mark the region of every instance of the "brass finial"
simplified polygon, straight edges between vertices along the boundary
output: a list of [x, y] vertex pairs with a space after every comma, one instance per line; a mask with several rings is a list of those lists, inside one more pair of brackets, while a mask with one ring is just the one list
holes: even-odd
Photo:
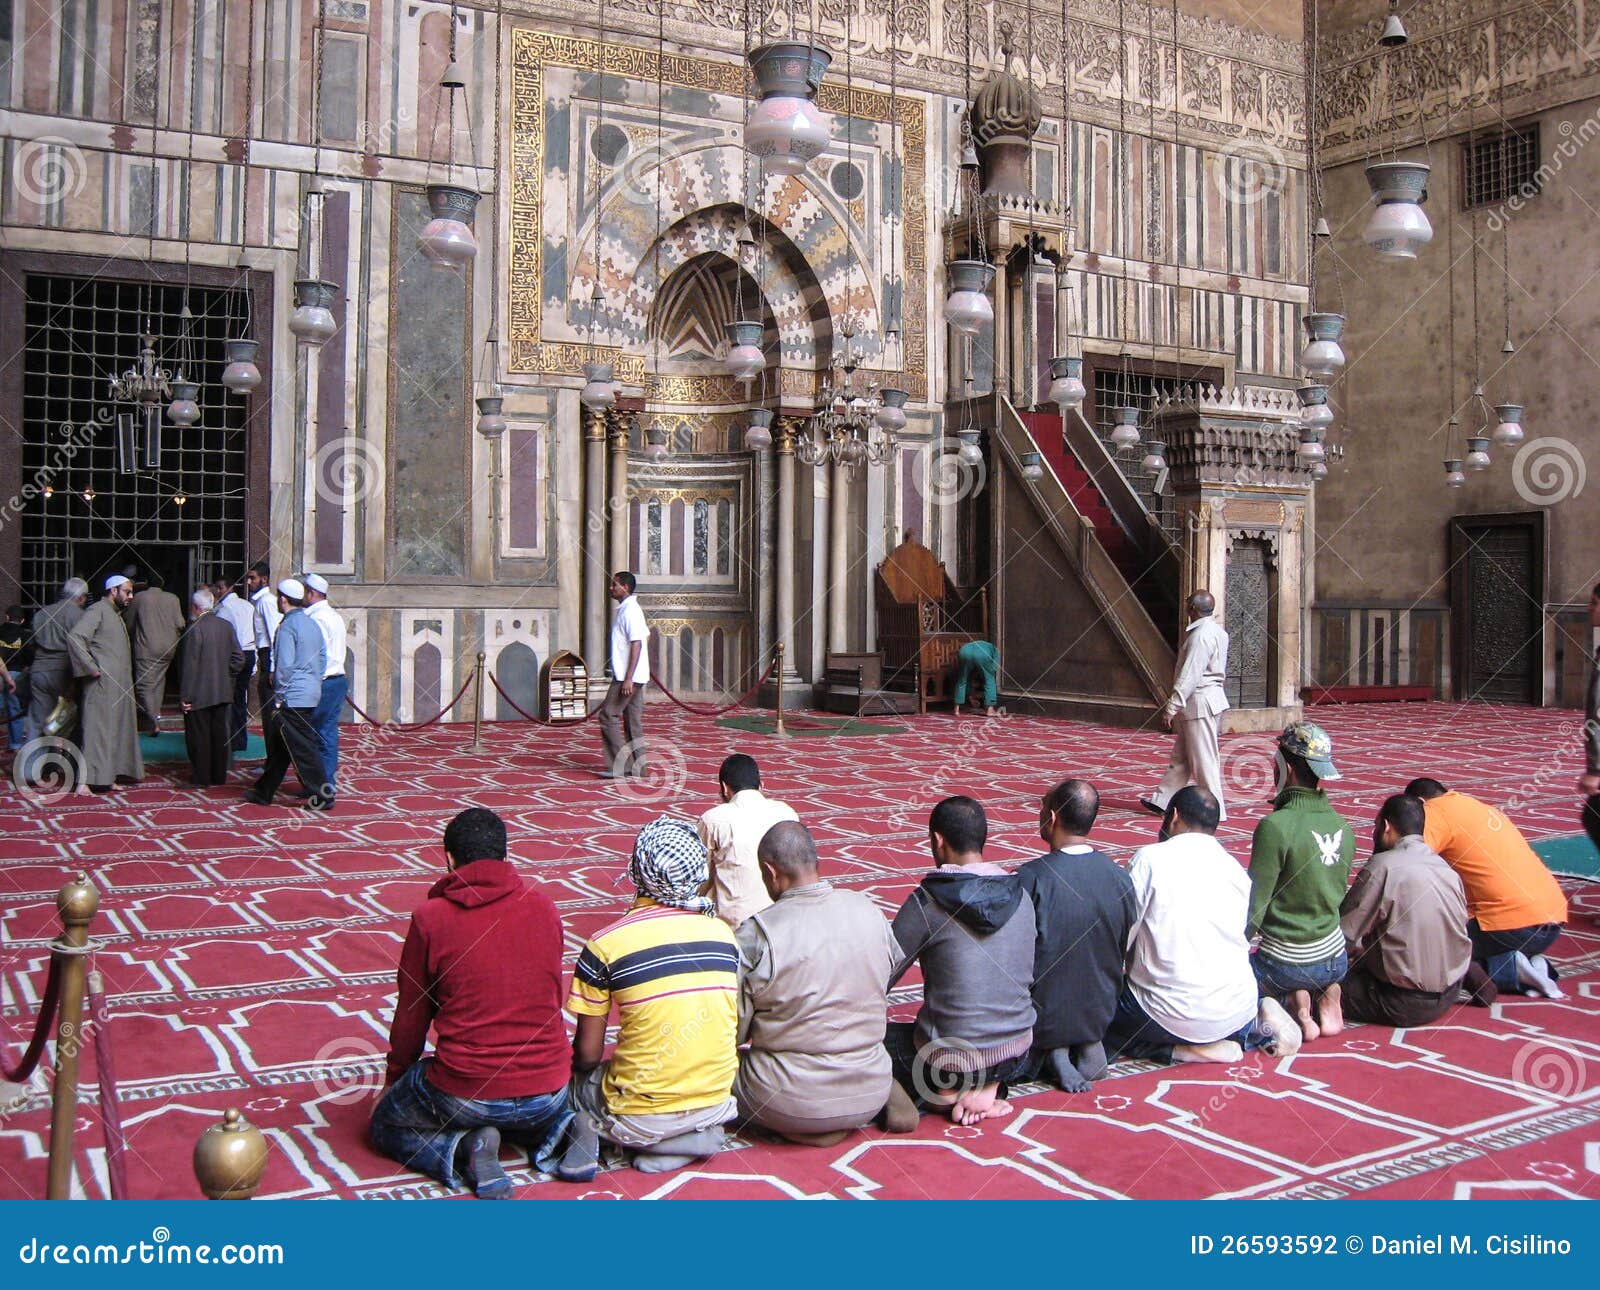
[[259, 1188], [268, 1160], [268, 1147], [264, 1135], [240, 1114], [239, 1110], [231, 1108], [225, 1111], [221, 1123], [209, 1126], [198, 1138], [193, 1152], [193, 1169], [202, 1193], [210, 1200], [243, 1200], [251, 1198]]
[[75, 878], [64, 884], [57, 893], [57, 911], [66, 925], [87, 925], [94, 917], [99, 907], [99, 893], [86, 874], [80, 871]]

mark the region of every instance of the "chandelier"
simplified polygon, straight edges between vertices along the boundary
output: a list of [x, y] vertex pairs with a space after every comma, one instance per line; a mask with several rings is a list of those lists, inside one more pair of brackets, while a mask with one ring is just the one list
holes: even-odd
[[137, 365], [131, 365], [119, 375], [110, 378], [109, 398], [115, 402], [128, 402], [152, 406], [171, 397], [171, 374], [157, 363], [155, 351], [155, 336], [146, 333]]
[[910, 395], [904, 390], [882, 388], [876, 394], [859, 390], [854, 379], [858, 366], [853, 345], [854, 327], [845, 325], [843, 351], [820, 395], [821, 406], [795, 439], [794, 454], [803, 464], [814, 467], [837, 463], [852, 471], [864, 464], [879, 465], [892, 456], [896, 445], [896, 431], [905, 425], [904, 407]]

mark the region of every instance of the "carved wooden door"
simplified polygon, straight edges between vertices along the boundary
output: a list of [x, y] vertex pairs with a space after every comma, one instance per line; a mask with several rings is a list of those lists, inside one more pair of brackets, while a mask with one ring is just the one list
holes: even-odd
[[1466, 593], [1470, 607], [1466, 652], [1465, 698], [1493, 702], [1528, 702], [1540, 680], [1542, 621], [1542, 606], [1538, 598], [1537, 557], [1534, 531], [1528, 526], [1498, 526], [1478, 528], [1467, 523]]
[[1224, 624], [1230, 636], [1226, 685], [1229, 704], [1236, 708], [1267, 707], [1271, 656], [1271, 577], [1268, 542], [1258, 538], [1243, 538], [1233, 541], [1228, 560]]

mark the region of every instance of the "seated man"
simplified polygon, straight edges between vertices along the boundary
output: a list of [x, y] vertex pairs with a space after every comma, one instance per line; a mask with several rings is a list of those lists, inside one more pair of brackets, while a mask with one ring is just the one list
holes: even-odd
[[[742, 1120], [806, 1145], [831, 1145], [885, 1111], [895, 1087], [884, 1042], [888, 979], [899, 954], [888, 923], [868, 896], [834, 887], [819, 877], [816, 845], [808, 830], [795, 821], [776, 823], [758, 843], [761, 875], [774, 902], [742, 923], [737, 934], [740, 957], [740, 1039], [750, 1045], [741, 1055], [734, 1093]], [[916, 1111], [902, 1095], [895, 1101], [893, 1127], [905, 1132], [916, 1126]]]
[[954, 1122], [964, 1125], [1011, 1113], [1000, 1087], [1024, 1070], [1031, 1046], [1034, 1010], [1029, 991], [1034, 961], [1035, 928], [1033, 907], [1020, 878], [983, 859], [988, 826], [982, 806], [971, 797], [957, 796], [942, 800], [929, 817], [929, 844], [935, 866], [896, 914], [892, 927], [901, 955], [889, 982], [891, 988], [914, 962], [921, 962], [924, 1001], [914, 1023], [891, 1022], [885, 1040], [897, 1082], [919, 1105], [946, 1108]]
[[1085, 780], [1067, 779], [1056, 786], [1042, 800], [1039, 835], [1053, 850], [1020, 866], [1016, 871], [1034, 905], [1036, 926], [1032, 996], [1036, 1012], [1031, 1067], [1043, 1067], [1060, 1087], [1071, 1092], [1085, 1092], [1107, 1071], [1103, 1039], [1122, 987], [1123, 959], [1136, 916], [1133, 889], [1126, 872], [1087, 840], [1099, 809], [1099, 793]]
[[1320, 781], [1341, 779], [1331, 759], [1331, 740], [1319, 726], [1301, 721], [1288, 726], [1278, 738], [1278, 756], [1288, 781], [1274, 801], [1274, 809], [1258, 822], [1253, 835], [1249, 873], [1251, 896], [1248, 931], [1262, 937], [1252, 962], [1262, 993], [1276, 998], [1294, 1014], [1306, 1042], [1341, 1032], [1343, 1025], [1340, 984], [1348, 965], [1339, 918], [1355, 850], [1354, 830], [1331, 806]]
[[[627, 871], [639, 894], [628, 913], [590, 938], [577, 960], [568, 1005], [577, 1018], [572, 1096], [576, 1116], [557, 1176], [569, 1182], [587, 1182], [597, 1173], [600, 1138], [634, 1151], [633, 1167], [649, 1174], [678, 1169], [723, 1149], [723, 1124], [736, 1116], [731, 1090], [737, 1069], [738, 955], [732, 931], [714, 915], [710, 899], [701, 893], [708, 880], [707, 854], [691, 824], [664, 816], [642, 828]], [[603, 1060], [607, 1021], [614, 1002], [619, 1011], [619, 1031], [611, 1059]]]
[[1456, 1004], [1471, 961], [1465, 892], [1459, 876], [1424, 843], [1425, 808], [1419, 799], [1397, 794], [1384, 801], [1376, 821], [1373, 854], [1345, 895], [1340, 920], [1350, 962], [1343, 986], [1343, 1011], [1353, 1020], [1407, 1028], [1435, 1022]]
[[1251, 888], [1245, 871], [1214, 839], [1220, 807], [1205, 789], [1188, 785], [1169, 800], [1158, 843], [1139, 848], [1127, 870], [1134, 889], [1137, 920], [1129, 946], [1126, 980], [1107, 1033], [1106, 1046], [1111, 1055], [1171, 1062], [1237, 1062], [1245, 1049], [1261, 1048], [1277, 1056], [1293, 1056], [1303, 1042], [1300, 1029], [1273, 997], [1259, 997], [1245, 930]]
[[1558, 999], [1564, 997], [1556, 984], [1557, 973], [1544, 954], [1559, 936], [1567, 916], [1567, 903], [1558, 883], [1516, 827], [1501, 811], [1464, 794], [1447, 790], [1437, 780], [1419, 777], [1406, 786], [1406, 794], [1423, 799], [1426, 815], [1425, 843], [1460, 875], [1466, 892], [1473, 957], [1500, 991], [1531, 993]]
[[973, 670], [979, 671], [983, 682], [985, 714], [992, 717], [997, 714], [998, 692], [997, 688], [998, 668], [998, 654], [995, 645], [988, 641], [972, 641], [963, 645], [958, 652], [953, 693], [955, 710], [958, 715], [967, 700], [970, 675]]
[[[448, 870], [414, 914], [402, 953], [384, 1094], [374, 1110], [370, 1128], [373, 1145], [384, 1154], [455, 1188], [464, 1180], [480, 1198], [507, 1199], [513, 1190], [498, 1161], [501, 1135], [526, 1148], [538, 1169], [549, 1170], [570, 1117], [567, 1092], [571, 1057], [561, 1010], [563, 965], [562, 924], [553, 902], [538, 886], [521, 878], [508, 860], [505, 825], [493, 811], [473, 807], [456, 815], [443, 834]], [[436, 1037], [433, 1056], [420, 1058], [431, 1025]]]
[[734, 754], [725, 759], [718, 773], [722, 804], [707, 811], [700, 819], [699, 834], [708, 849], [713, 887], [711, 893], [718, 916], [736, 930], [744, 920], [773, 903], [762, 883], [762, 873], [757, 860], [757, 848], [763, 836], [778, 822], [797, 820], [796, 812], [785, 803], [769, 799], [760, 791], [761, 781], [758, 763], [746, 754]]

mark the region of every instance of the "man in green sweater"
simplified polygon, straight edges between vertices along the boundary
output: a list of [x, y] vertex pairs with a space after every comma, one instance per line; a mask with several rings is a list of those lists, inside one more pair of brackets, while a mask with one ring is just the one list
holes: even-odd
[[1342, 778], [1331, 760], [1331, 739], [1315, 724], [1300, 722], [1288, 726], [1279, 737], [1277, 754], [1282, 788], [1274, 802], [1274, 810], [1257, 824], [1251, 844], [1249, 931], [1261, 938], [1252, 960], [1262, 995], [1279, 999], [1295, 1017], [1306, 1041], [1339, 1033], [1343, 1026], [1340, 984], [1349, 965], [1339, 918], [1354, 856], [1355, 836], [1349, 823], [1333, 809], [1320, 782]]

